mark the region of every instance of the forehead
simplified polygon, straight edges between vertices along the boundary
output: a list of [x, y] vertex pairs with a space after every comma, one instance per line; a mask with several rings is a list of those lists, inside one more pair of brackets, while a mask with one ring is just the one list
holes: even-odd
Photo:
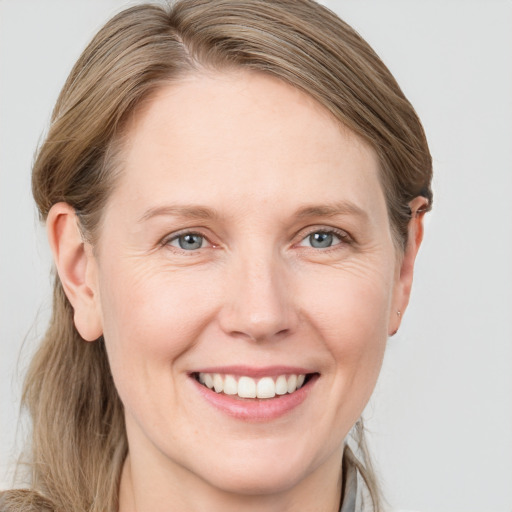
[[326, 202], [348, 199], [366, 209], [384, 205], [376, 154], [366, 143], [342, 125], [322, 106], [307, 94], [276, 78], [253, 72], [230, 72], [195, 75], [163, 87], [134, 114], [126, 129], [125, 146], [121, 156], [122, 176], [113, 194], [114, 199], [129, 198], [134, 208], [137, 202], [165, 203], [171, 200], [196, 203], [218, 202], [224, 209], [229, 205], [273, 202], [277, 197], [281, 206], [299, 201]]

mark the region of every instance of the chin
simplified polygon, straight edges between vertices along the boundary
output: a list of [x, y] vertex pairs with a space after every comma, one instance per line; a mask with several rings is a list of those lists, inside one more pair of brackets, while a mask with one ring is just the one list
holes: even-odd
[[209, 472], [204, 477], [212, 486], [227, 493], [241, 495], [271, 495], [285, 492], [300, 483], [305, 475], [304, 471], [290, 464], [283, 463], [279, 465], [271, 464], [256, 464], [252, 461], [243, 461], [236, 464], [225, 465], [216, 467], [213, 471]]
[[[286, 492], [302, 482], [310, 474], [329, 457], [311, 451], [311, 442], [307, 446], [301, 446], [300, 440], [288, 443], [288, 446], [271, 442], [263, 443], [254, 440], [246, 450], [239, 446], [230, 453], [219, 448], [201, 468], [202, 478], [214, 487], [228, 493], [247, 495], [271, 495]], [[223, 453], [224, 457], [219, 461], [219, 453]]]

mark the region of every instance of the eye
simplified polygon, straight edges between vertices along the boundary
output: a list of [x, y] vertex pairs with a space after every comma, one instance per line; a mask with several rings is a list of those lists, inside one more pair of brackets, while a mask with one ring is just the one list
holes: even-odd
[[206, 246], [207, 242], [205, 237], [199, 234], [195, 233], [184, 233], [171, 238], [167, 243], [167, 244], [181, 249], [187, 251], [191, 251], [195, 250], [200, 249]]
[[332, 231], [323, 230], [319, 230], [311, 233], [302, 240], [299, 245], [302, 246], [311, 247], [317, 249], [326, 249], [339, 244], [343, 242], [348, 236], [343, 234]]

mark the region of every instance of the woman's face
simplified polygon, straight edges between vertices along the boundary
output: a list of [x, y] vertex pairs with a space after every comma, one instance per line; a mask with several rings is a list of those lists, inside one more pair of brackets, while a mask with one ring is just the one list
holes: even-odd
[[196, 76], [164, 88], [131, 119], [120, 164], [122, 172], [105, 210], [99, 241], [89, 267], [98, 320], [102, 327], [114, 379], [125, 410], [132, 466], [174, 475], [233, 492], [276, 492], [290, 488], [326, 469], [339, 467], [343, 440], [367, 403], [379, 373], [388, 334], [396, 325], [396, 303], [401, 290], [400, 260], [394, 248], [375, 152], [349, 131], [340, 127], [319, 104], [295, 88], [265, 75], [244, 72]]

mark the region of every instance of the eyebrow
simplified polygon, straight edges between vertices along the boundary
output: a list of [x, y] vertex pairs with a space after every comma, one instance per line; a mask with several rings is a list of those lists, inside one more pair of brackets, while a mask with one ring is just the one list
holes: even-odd
[[165, 206], [161, 206], [148, 209], [139, 219], [138, 222], [141, 223], [158, 216], [174, 216], [197, 220], [207, 220], [219, 218], [219, 214], [213, 209], [197, 205], [167, 205]]
[[[217, 219], [221, 216], [215, 209], [197, 205], [167, 205], [150, 208], [139, 218], [138, 222], [141, 223], [158, 216], [174, 216], [196, 220], [208, 220]], [[368, 220], [368, 213], [354, 203], [347, 201], [332, 204], [309, 205], [299, 208], [295, 213], [294, 218], [305, 219], [315, 217], [332, 217], [340, 215], [352, 215]]]
[[348, 201], [342, 201], [342, 202], [331, 204], [311, 205], [305, 206], [296, 211], [295, 217], [302, 219], [313, 217], [332, 217], [340, 215], [350, 215], [362, 218], [364, 220], [368, 220], [368, 213], [360, 207], [353, 203]]

